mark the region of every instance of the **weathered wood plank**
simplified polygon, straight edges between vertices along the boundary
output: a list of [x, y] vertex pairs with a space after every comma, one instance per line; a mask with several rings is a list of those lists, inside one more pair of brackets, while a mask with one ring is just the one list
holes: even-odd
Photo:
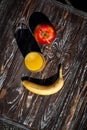
[[[73, 8], [69, 8], [68, 6], [64, 6], [52, 0], [22, 0], [16, 1], [12, 0], [10, 1], [4, 0], [0, 0], [0, 32], [1, 32], [0, 37], [0, 89], [1, 87], [0, 94], [0, 116], [4, 118], [24, 125], [28, 128], [39, 130], [83, 130], [87, 129], [87, 115], [86, 117], [87, 111], [87, 17], [86, 13], [83, 13], [78, 11], [74, 11]], [[44, 54], [47, 58], [48, 62], [46, 67], [45, 67], [44, 71], [37, 73], [32, 73], [27, 70], [24, 65], [23, 61], [23, 57], [20, 52], [15, 41], [13, 33], [17, 26], [23, 22], [28, 26], [29, 16], [35, 11], [39, 11], [43, 12], [47, 16], [48, 16], [50, 20], [55, 27], [57, 32], [57, 37], [55, 41], [52, 45], [42, 48]], [[46, 78], [54, 74], [57, 70], [57, 65], [62, 62], [63, 70], [63, 75], [65, 82], [63, 88], [57, 93], [51, 96], [46, 96], [48, 97], [36, 95], [28, 91], [22, 86], [21, 81], [21, 76], [26, 75], [33, 77], [42, 78]]]

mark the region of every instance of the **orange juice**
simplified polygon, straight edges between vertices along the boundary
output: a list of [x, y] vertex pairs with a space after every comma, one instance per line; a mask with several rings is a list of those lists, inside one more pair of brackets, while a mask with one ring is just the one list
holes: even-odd
[[45, 60], [42, 54], [38, 52], [31, 52], [27, 54], [24, 60], [25, 65], [28, 70], [29, 68], [29, 70], [34, 72], [38, 72], [42, 70], [45, 64]]

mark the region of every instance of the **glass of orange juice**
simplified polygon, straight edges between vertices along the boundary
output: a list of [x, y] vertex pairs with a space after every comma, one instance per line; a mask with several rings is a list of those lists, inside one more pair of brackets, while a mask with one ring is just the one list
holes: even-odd
[[45, 60], [42, 54], [38, 52], [31, 52], [27, 54], [24, 61], [26, 68], [30, 70], [30, 71], [37, 72], [41, 71], [44, 67], [45, 65]]

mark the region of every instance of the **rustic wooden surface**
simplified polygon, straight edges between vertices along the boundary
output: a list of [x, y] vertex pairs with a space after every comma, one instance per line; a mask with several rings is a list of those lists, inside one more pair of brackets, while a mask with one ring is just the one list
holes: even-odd
[[[16, 125], [25, 126], [24, 130], [25, 129], [38, 130], [87, 130], [87, 14], [73, 9], [56, 2], [55, 0], [1, 0], [0, 3], [0, 119]], [[57, 32], [57, 36], [55, 41], [52, 45], [48, 46], [44, 46], [43, 52], [47, 59], [47, 64], [44, 71], [35, 74], [28, 71], [25, 67], [23, 61], [24, 60], [18, 48], [15, 40], [13, 35], [16, 28], [23, 22], [28, 26], [28, 22], [30, 15], [35, 11], [39, 11], [43, 12], [47, 16], [48, 16], [50, 20], [55, 27]], [[57, 93], [51, 96], [42, 96], [36, 95], [28, 91], [22, 86], [21, 81], [21, 76], [27, 75], [33, 77], [41, 78], [45, 78], [50, 76], [57, 72], [57, 68], [58, 63], [61, 63], [63, 67], [63, 75], [65, 82], [63, 88]]]

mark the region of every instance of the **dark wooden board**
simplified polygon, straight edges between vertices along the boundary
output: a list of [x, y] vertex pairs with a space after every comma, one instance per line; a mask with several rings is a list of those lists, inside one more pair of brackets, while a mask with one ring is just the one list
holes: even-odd
[[[76, 10], [73, 8], [59, 3], [54, 0], [1, 0], [0, 3], [0, 119], [4, 121], [8, 122], [12, 124], [19, 125], [20, 127], [24, 126], [24, 129], [30, 128], [32, 130], [87, 130], [87, 14], [83, 12]], [[47, 64], [44, 70], [38, 73], [32, 73], [27, 70], [24, 65], [24, 59], [19, 50], [17, 46], [16, 42], [14, 38], [14, 32], [17, 27], [20, 23], [24, 22], [28, 26], [29, 17], [34, 11], [38, 11], [42, 12], [47, 16], [48, 16], [50, 20], [55, 27], [57, 32], [57, 36], [55, 42], [49, 46], [42, 47], [44, 55], [47, 57]], [[21, 81], [21, 76], [26, 75], [33, 77], [42, 78], [46, 78], [55, 74], [57, 70], [57, 66], [60, 62], [63, 67], [63, 71], [64, 85], [62, 89], [57, 93], [53, 95], [49, 96], [40, 96], [32, 93], [28, 91], [22, 86]]]

